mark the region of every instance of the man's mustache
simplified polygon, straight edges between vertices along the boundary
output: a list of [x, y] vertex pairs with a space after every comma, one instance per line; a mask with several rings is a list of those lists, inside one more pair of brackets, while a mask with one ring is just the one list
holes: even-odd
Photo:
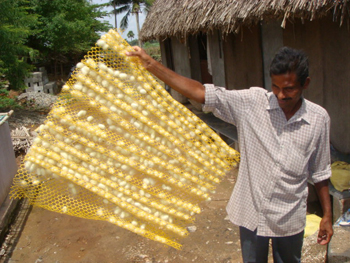
[[[293, 98], [284, 98], [281, 100], [285, 101], [290, 100]], [[279, 96], [275, 95], [277, 99], [279, 98], [277, 97]]]

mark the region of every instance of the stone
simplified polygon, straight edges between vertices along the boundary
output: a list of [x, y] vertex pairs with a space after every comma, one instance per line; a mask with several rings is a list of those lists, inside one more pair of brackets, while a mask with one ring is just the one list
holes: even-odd
[[334, 226], [333, 228], [334, 232], [333, 236], [328, 248], [328, 262], [331, 263], [350, 262], [350, 251], [349, 247], [350, 241], [350, 227], [348, 226], [344, 227], [340, 226]]
[[187, 229], [190, 233], [191, 231], [191, 233], [196, 231], [197, 227], [195, 226], [188, 226]]

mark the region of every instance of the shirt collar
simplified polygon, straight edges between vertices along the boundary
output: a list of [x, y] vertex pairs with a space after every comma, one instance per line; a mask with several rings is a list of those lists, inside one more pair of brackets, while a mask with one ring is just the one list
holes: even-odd
[[[300, 121], [304, 121], [309, 124], [310, 124], [310, 117], [308, 113], [305, 100], [303, 96], [301, 98], [302, 100], [302, 104], [300, 108], [299, 109], [289, 121], [292, 122]], [[269, 110], [282, 110], [279, 105], [276, 96], [271, 92], [269, 92], [268, 95], [268, 100], [269, 102], [266, 109]]]

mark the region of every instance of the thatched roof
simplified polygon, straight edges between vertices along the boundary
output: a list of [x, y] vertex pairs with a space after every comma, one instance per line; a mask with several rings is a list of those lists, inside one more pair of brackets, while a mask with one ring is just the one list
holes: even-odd
[[140, 36], [141, 40], [146, 40], [160, 38], [160, 39], [171, 36], [184, 37], [190, 34], [195, 34], [201, 31], [211, 31], [218, 28], [224, 35], [231, 32], [237, 32], [242, 25], [248, 25], [255, 24], [262, 20], [278, 19], [283, 21], [281, 25], [283, 28], [288, 19], [298, 18], [304, 20], [312, 20], [324, 16], [329, 12], [333, 13], [334, 19], [342, 24], [346, 15], [349, 16], [350, 8], [350, 0], [156, 0], [153, 5], [143, 25]]

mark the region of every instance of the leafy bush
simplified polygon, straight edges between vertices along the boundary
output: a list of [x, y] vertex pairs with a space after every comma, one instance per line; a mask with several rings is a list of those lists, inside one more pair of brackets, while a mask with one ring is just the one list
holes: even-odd
[[143, 47], [147, 54], [148, 54], [153, 58], [158, 61], [161, 62], [161, 54], [159, 42], [152, 42], [154, 43], [149, 42], [145, 42], [143, 46]]
[[[16, 102], [16, 99], [10, 98], [9, 97], [9, 93], [6, 88], [0, 88], [0, 111], [9, 111], [7, 110], [20, 108], [22, 107]], [[1, 87], [1, 83], [0, 81], [0, 85]]]
[[132, 46], [138, 45], [138, 39], [133, 39], [135, 40], [127, 41], [131, 47]]
[[0, 75], [6, 75], [6, 79], [10, 82], [12, 89], [18, 90], [22, 89], [24, 85], [23, 80], [24, 78], [33, 67], [28, 62], [29, 59], [35, 57], [36, 52], [26, 44], [28, 38], [35, 32], [30, 29], [37, 23], [37, 16], [33, 14], [31, 9], [26, 6], [29, 1], [23, 0], [19, 0], [15, 1], [11, 0], [0, 0], [0, 7], [1, 12], [0, 19]]

